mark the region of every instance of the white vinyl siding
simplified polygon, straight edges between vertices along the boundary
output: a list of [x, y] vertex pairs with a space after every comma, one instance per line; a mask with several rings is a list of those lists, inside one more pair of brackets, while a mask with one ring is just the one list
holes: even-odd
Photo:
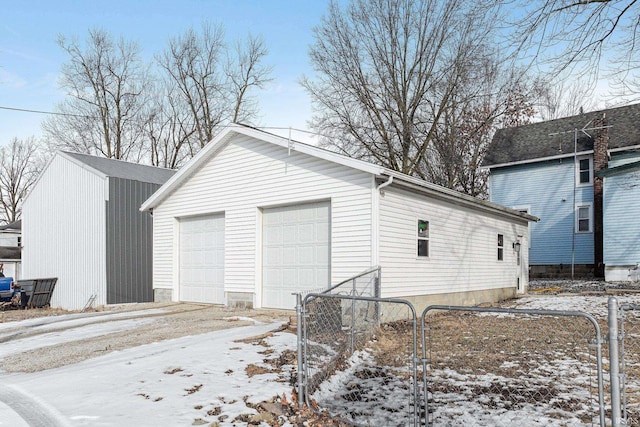
[[225, 292], [256, 292], [255, 305], [259, 306], [261, 299], [261, 240], [260, 209], [326, 200], [331, 202], [331, 283], [336, 283], [369, 268], [372, 264], [371, 234], [372, 220], [371, 204], [372, 196], [372, 178], [370, 174], [258, 140], [246, 136], [238, 135], [154, 209], [154, 288], [172, 289], [177, 277], [177, 267], [173, 261], [176, 253], [176, 235], [175, 218], [225, 211]]
[[[383, 267], [382, 297], [395, 297], [470, 291], [515, 287], [519, 272], [515, 252], [509, 249], [521, 234], [520, 240], [526, 249], [527, 228], [523, 220], [521, 225], [481, 211], [410, 193], [392, 186], [385, 188], [385, 195], [380, 197], [380, 263]], [[416, 218], [429, 218], [429, 259], [416, 257]], [[496, 250], [497, 233], [504, 235], [504, 261], [497, 261]]]
[[51, 302], [52, 307], [63, 307], [67, 309], [82, 309], [92, 295], [96, 295], [94, 306], [106, 304], [105, 225], [105, 200], [108, 190], [106, 180], [60, 156], [56, 155], [30, 193], [23, 207], [23, 251], [22, 255], [23, 269], [22, 275], [24, 279], [54, 277], [59, 277]]
[[204, 217], [184, 218], [180, 220], [180, 247], [179, 251], [180, 297], [181, 301], [225, 304], [224, 293], [224, 215], [219, 214]]

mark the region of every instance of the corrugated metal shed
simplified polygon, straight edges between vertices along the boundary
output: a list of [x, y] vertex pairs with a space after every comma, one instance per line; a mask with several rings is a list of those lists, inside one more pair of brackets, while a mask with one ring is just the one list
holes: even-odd
[[152, 301], [151, 267], [152, 217], [139, 211], [139, 205], [175, 172], [170, 170], [74, 153], [58, 152], [41, 174], [23, 205], [23, 278], [28, 279], [51, 277], [59, 278], [52, 300], [52, 306], [68, 309], [81, 309], [92, 299], [93, 305]]
[[139, 206], [159, 188], [161, 184], [109, 177], [109, 199], [106, 205], [106, 262], [107, 284], [107, 304], [134, 302], [153, 302], [152, 275], [152, 237], [153, 227], [152, 216], [139, 210]]

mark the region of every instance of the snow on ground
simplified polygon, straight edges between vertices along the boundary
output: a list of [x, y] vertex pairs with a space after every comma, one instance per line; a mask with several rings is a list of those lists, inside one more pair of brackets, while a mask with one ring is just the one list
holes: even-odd
[[[277, 359], [286, 351], [296, 351], [296, 336], [288, 332], [277, 332], [261, 341], [242, 340], [275, 330], [280, 323], [269, 323], [223, 330], [158, 342], [111, 353], [68, 366], [34, 373], [0, 373], [0, 426], [25, 426], [12, 409], [21, 404], [39, 408], [46, 423], [31, 425], [66, 426], [153, 426], [228, 425], [248, 425], [245, 421], [232, 421], [243, 414], [258, 414], [254, 406], [275, 396], [290, 395], [295, 366], [287, 365], [274, 370], [264, 359]], [[435, 368], [430, 373], [449, 388], [433, 390], [443, 404], [429, 411], [437, 425], [585, 425], [584, 414], [594, 413], [582, 395], [590, 392], [592, 377], [582, 374], [581, 367], [561, 352], [529, 371], [535, 373], [519, 381], [489, 372], [479, 375], [460, 370]], [[371, 348], [355, 353], [340, 371], [322, 385], [314, 396], [321, 406], [335, 413], [355, 412], [359, 422], [370, 420], [376, 425], [404, 425], [413, 409], [411, 395], [415, 386], [407, 380], [406, 370], [377, 366]], [[37, 345], [52, 345], [130, 328], [135, 322], [148, 321], [128, 312], [125, 318], [106, 324], [93, 324], [92, 317], [80, 316], [35, 319], [0, 324], [0, 339], [18, 331], [25, 325], [48, 328], [36, 343], [28, 337], [6, 341], [0, 347], [0, 355], [6, 358]], [[533, 295], [519, 299], [508, 306], [520, 308], [583, 311], [600, 317], [606, 315], [608, 295]], [[526, 388], [542, 390], [551, 386], [555, 388], [554, 403], [567, 408], [549, 411], [532, 400], [513, 406], [501, 399], [500, 390]], [[501, 369], [519, 371], [525, 368], [520, 360], [506, 360], [498, 365]], [[640, 304], [640, 294], [615, 295], [621, 304]], [[58, 330], [65, 322], [75, 322], [82, 329]], [[252, 366], [265, 368], [252, 373], [247, 368]], [[576, 372], [563, 380], [562, 372]], [[282, 418], [281, 425], [291, 425]]]
[[[61, 426], [188, 426], [197, 423], [208, 424], [222, 420], [221, 425], [233, 425], [232, 420], [242, 414], [256, 414], [256, 410], [249, 407], [278, 395], [290, 394], [291, 388], [288, 372], [294, 367], [283, 366], [285, 374], [261, 373], [250, 377], [245, 370], [250, 365], [265, 366], [264, 359], [278, 356], [282, 351], [295, 349], [295, 335], [287, 332], [278, 332], [263, 341], [267, 346], [237, 341], [269, 332], [277, 328], [281, 323], [271, 323], [229, 329], [164, 341], [111, 353], [76, 364], [50, 370], [26, 374], [2, 374], [1, 396], [18, 396], [18, 400], [30, 400], [47, 409], [52, 419]], [[9, 419], [14, 426], [15, 415], [5, 403], [0, 406], [0, 425]], [[93, 336], [97, 331], [85, 328], [87, 336]], [[27, 340], [21, 340], [26, 350], [32, 343]], [[46, 342], [53, 343], [56, 336], [49, 336]], [[64, 341], [64, 333], [57, 336]]]
[[[83, 324], [84, 328], [78, 329], [79, 323], [74, 322], [76, 327], [69, 329], [54, 330], [51, 332], [2, 343], [0, 347], [0, 357], [6, 357], [10, 355], [22, 352], [26, 349], [32, 350], [36, 349], [98, 336], [135, 329], [143, 325], [152, 323], [155, 319], [149, 318], [132, 319], [101, 323], [92, 324], [88, 323]], [[53, 324], [48, 324], [50, 330]], [[15, 329], [18, 326], [13, 325]]]
[[625, 304], [640, 304], [640, 293], [631, 293], [625, 294], [616, 294], [586, 295], [574, 294], [546, 295], [532, 295], [517, 299], [511, 307], [521, 309], [551, 310], [568, 311], [581, 311], [597, 317], [603, 317], [607, 316], [608, 310], [608, 301], [610, 297], [616, 298], [619, 307]]
[[[144, 316], [149, 316], [166, 313], [168, 310], [158, 309], [146, 309], [148, 310], [118, 312], [114, 313], [97, 312], [91, 313], [79, 313], [42, 317], [35, 317], [30, 319], [20, 320], [19, 327], [29, 327], [30, 331], [49, 330], [56, 330], [95, 323], [99, 323], [112, 319], [129, 319]], [[16, 322], [0, 323], [0, 336], [16, 334]]]

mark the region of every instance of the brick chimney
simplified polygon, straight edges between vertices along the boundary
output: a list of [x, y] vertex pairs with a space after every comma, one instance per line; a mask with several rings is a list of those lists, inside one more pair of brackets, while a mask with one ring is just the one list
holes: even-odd
[[603, 253], [603, 179], [596, 176], [597, 172], [607, 168], [608, 164], [608, 155], [607, 153], [609, 140], [608, 129], [608, 123], [605, 112], [601, 117], [594, 119], [593, 126], [595, 129], [593, 155], [594, 176], [593, 189], [594, 193], [593, 197], [594, 201], [594, 275], [597, 277], [604, 277], [605, 269]]

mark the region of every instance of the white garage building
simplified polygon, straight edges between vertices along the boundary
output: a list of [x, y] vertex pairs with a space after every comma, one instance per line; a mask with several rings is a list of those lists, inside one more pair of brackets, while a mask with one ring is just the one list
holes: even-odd
[[536, 218], [377, 166], [241, 125], [232, 125], [222, 132], [142, 205], [141, 210], [152, 212], [154, 220], [153, 283], [155, 301], [185, 301], [220, 304], [292, 309], [296, 303], [292, 292], [324, 289], [376, 265], [382, 266], [382, 297], [405, 297], [419, 306], [434, 302], [473, 303], [503, 299], [525, 291], [528, 280], [527, 266], [528, 222]]

